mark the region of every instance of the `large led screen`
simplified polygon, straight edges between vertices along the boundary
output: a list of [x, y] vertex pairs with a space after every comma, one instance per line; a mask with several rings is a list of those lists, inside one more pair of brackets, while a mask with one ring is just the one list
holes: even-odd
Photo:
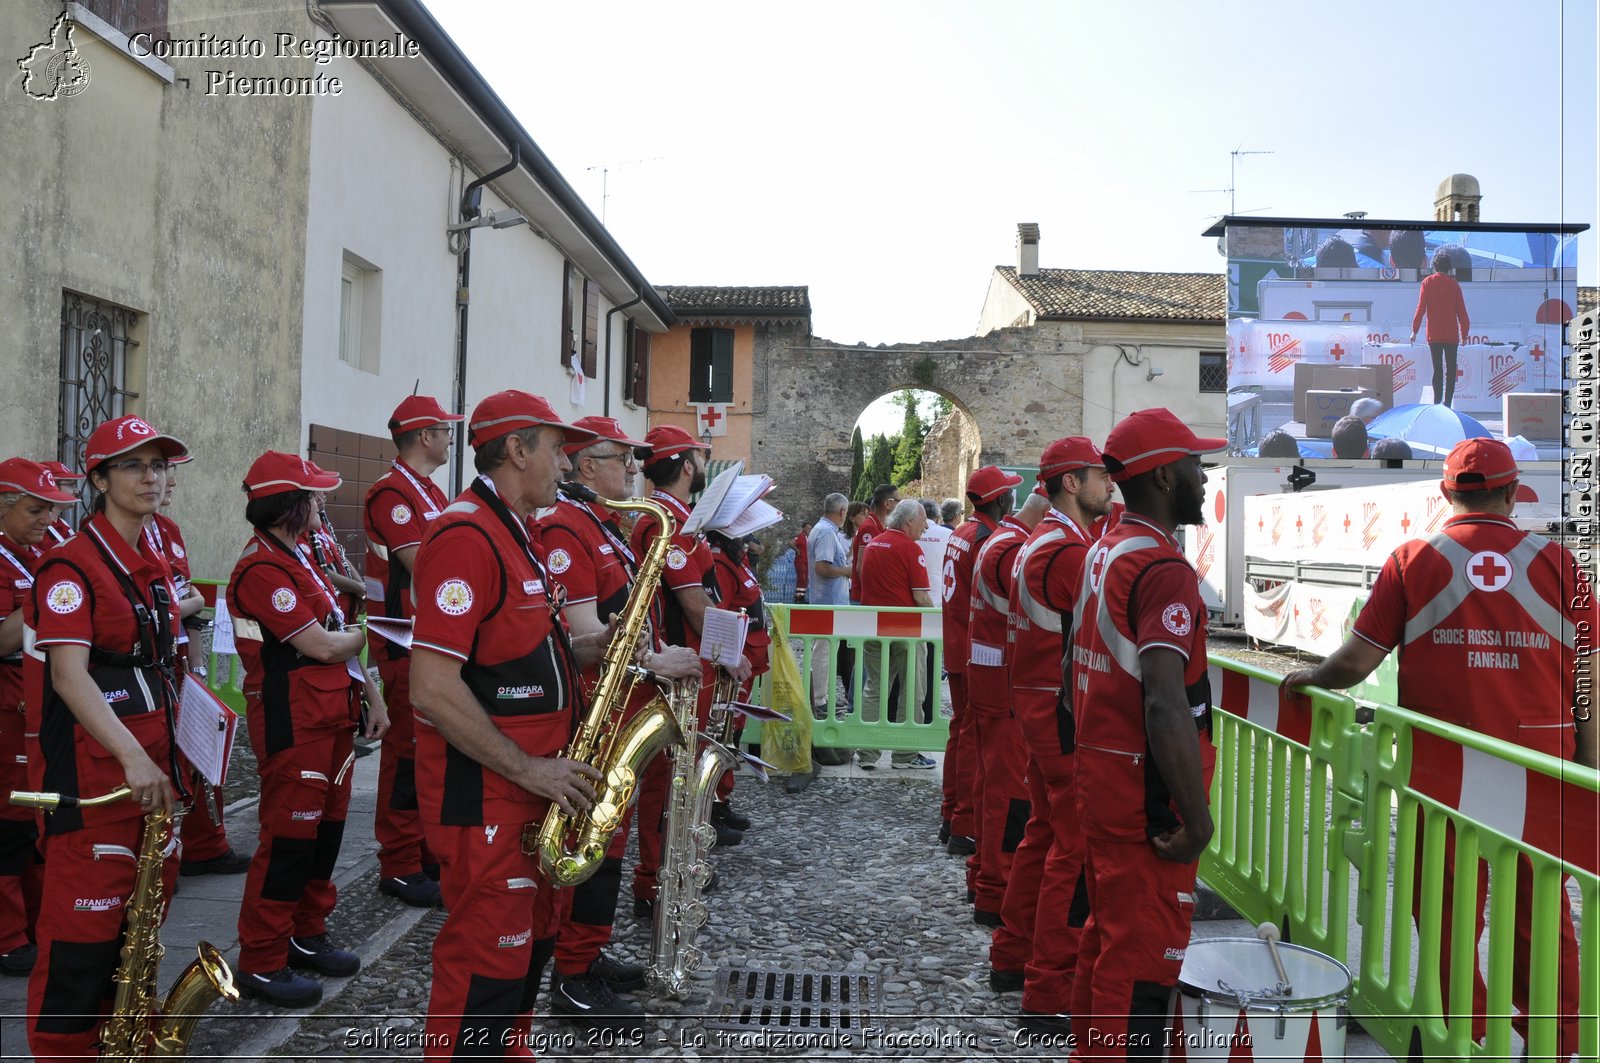
[[[1370, 426], [1368, 456], [1382, 438], [1400, 437], [1412, 457], [1434, 457], [1447, 450], [1455, 424], [1468, 434], [1518, 437], [1541, 457], [1559, 456], [1563, 325], [1576, 311], [1577, 226], [1510, 231], [1497, 226], [1390, 222], [1292, 220], [1264, 224], [1230, 218], [1227, 227], [1229, 442], [1233, 454], [1288, 456], [1286, 435], [1302, 458], [1364, 456], [1334, 453], [1334, 426], [1356, 410]], [[1448, 410], [1409, 409], [1448, 404]]]

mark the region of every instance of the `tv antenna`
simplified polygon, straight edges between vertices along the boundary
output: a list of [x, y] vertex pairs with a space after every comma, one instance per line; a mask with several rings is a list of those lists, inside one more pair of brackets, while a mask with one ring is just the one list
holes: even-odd
[[1230, 215], [1236, 213], [1236, 190], [1237, 186], [1236, 175], [1237, 160], [1242, 156], [1270, 155], [1275, 152], [1262, 150], [1242, 150], [1242, 145], [1230, 152], [1230, 186], [1227, 191], [1230, 197]]
[[643, 164], [661, 160], [666, 157], [658, 156], [652, 157], [591, 165], [585, 168], [586, 172], [600, 171], [602, 175], [602, 199], [601, 222], [605, 225], [607, 201], [609, 197], [608, 186], [609, 169], [614, 168], [619, 168]]

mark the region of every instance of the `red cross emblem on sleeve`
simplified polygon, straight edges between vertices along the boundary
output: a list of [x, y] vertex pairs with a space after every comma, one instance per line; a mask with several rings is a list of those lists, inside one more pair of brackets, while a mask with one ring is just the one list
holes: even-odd
[[1468, 579], [1476, 589], [1488, 592], [1500, 591], [1511, 582], [1512, 570], [1503, 555], [1492, 551], [1485, 551], [1474, 554], [1467, 566]]

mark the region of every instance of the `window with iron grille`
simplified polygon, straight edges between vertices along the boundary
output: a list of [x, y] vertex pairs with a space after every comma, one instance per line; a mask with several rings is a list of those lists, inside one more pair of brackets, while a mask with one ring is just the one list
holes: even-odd
[[138, 394], [127, 389], [129, 353], [139, 345], [131, 336], [139, 314], [135, 311], [74, 292], [63, 292], [61, 331], [58, 440], [58, 458], [72, 470], [83, 472], [85, 443], [95, 426], [126, 413], [126, 400]]
[[689, 402], [714, 403], [731, 403], [733, 399], [733, 330], [717, 328], [695, 328], [691, 334], [691, 367], [689, 393]]
[[1225, 352], [1217, 351], [1201, 351], [1199, 355], [1199, 374], [1198, 379], [1199, 391], [1203, 393], [1212, 392], [1223, 393], [1227, 392], [1227, 369]]

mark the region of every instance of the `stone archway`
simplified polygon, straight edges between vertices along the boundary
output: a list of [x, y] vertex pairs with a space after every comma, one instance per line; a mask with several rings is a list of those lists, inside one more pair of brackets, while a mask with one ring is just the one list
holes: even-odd
[[832, 491], [850, 492], [851, 436], [858, 414], [878, 396], [905, 388], [933, 391], [946, 396], [976, 421], [982, 438], [982, 464], [1025, 465], [1036, 461], [1045, 444], [1056, 438], [1081, 432], [1083, 360], [1079, 351], [1064, 351], [1062, 338], [1047, 329], [1001, 329], [982, 337], [878, 347], [840, 345], [816, 338], [807, 345], [775, 346], [759, 352], [755, 368], [758, 393], [766, 399], [752, 414], [752, 466], [773, 477], [778, 486], [776, 499], [791, 528], [815, 516], [824, 495]]

